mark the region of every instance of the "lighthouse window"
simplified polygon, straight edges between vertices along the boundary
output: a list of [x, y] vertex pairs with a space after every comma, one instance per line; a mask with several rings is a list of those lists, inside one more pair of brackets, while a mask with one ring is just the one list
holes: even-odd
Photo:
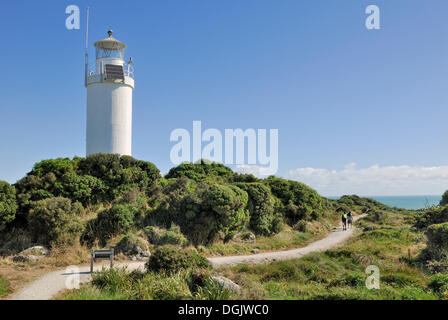
[[117, 65], [107, 64], [105, 65], [106, 69], [106, 80], [110, 80], [123, 79], [124, 81], [124, 77], [123, 66], [121, 65]]
[[97, 59], [102, 58], [118, 58], [123, 59], [124, 57], [125, 50], [123, 49], [111, 48], [111, 49], [101, 47], [103, 48], [97, 48], [96, 53], [96, 57]]

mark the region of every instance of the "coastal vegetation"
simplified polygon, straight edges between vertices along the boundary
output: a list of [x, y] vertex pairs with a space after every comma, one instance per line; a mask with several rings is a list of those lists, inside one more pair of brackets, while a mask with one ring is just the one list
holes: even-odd
[[[92, 283], [83, 285], [81, 289], [65, 292], [57, 298], [64, 299], [308, 299], [443, 299], [448, 293], [448, 246], [448, 206], [444, 205], [415, 211], [389, 207], [372, 199], [346, 195], [337, 200], [326, 199], [311, 188], [301, 183], [272, 176], [262, 179], [246, 174], [238, 174], [223, 165], [202, 160], [197, 163], [185, 163], [173, 168], [163, 178], [155, 164], [126, 156], [98, 154], [82, 158], [45, 160], [37, 163], [27, 175], [12, 185], [0, 181], [0, 297], [11, 293], [11, 287], [17, 288], [18, 269], [41, 270], [88, 262], [91, 248], [115, 247], [118, 259], [147, 259], [144, 272], [115, 269], [94, 273]], [[244, 254], [300, 247], [325, 235], [338, 223], [340, 210], [367, 215], [356, 224], [360, 229], [349, 243], [340, 248], [308, 255], [303, 258], [257, 265], [240, 265], [213, 270], [205, 257], [232, 254]], [[381, 286], [379, 290], [368, 290], [365, 285], [367, 275], [365, 270], [371, 264], [381, 269]], [[26, 249], [36, 244], [48, 248], [48, 253], [31, 260], [16, 259]]]
[[315, 191], [304, 184], [275, 177], [259, 179], [252, 175], [237, 174], [223, 165], [204, 161], [195, 164], [185, 163], [171, 169], [165, 177], [161, 176], [159, 170], [151, 163], [124, 156], [105, 154], [96, 154], [83, 158], [45, 160], [36, 164], [26, 176], [13, 185], [4, 182], [0, 183], [0, 215], [3, 231], [0, 237], [0, 248], [4, 254], [13, 254], [37, 243], [52, 248], [69, 247], [77, 244], [91, 248], [113, 245], [124, 236], [143, 238], [150, 245], [174, 244], [183, 246], [208, 247], [221, 243], [226, 244], [237, 238], [248, 243], [255, 237], [271, 237], [280, 233], [286, 228], [303, 230], [304, 223], [327, 219], [335, 211], [329, 205], [324, 215], [324, 199]]

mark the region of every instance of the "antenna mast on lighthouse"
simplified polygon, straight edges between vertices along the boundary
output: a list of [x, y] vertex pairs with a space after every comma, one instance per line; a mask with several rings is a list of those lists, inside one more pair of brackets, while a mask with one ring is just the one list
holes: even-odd
[[88, 39], [89, 21], [89, 7], [87, 7], [86, 14], [86, 24], [85, 47], [85, 86], [87, 86], [88, 67]]

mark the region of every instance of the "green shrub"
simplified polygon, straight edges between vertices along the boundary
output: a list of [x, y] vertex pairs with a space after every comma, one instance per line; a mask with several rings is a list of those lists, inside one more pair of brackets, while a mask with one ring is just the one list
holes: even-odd
[[136, 187], [143, 191], [146, 190], [156, 182], [160, 177], [160, 173], [154, 164], [147, 162], [135, 159], [129, 156], [121, 156], [117, 154], [107, 154], [100, 153], [87, 156], [79, 160], [77, 171], [82, 175], [89, 175], [102, 180], [107, 187], [107, 193], [102, 201], [110, 201], [125, 190]]
[[42, 177], [50, 173], [54, 174], [57, 177], [62, 177], [65, 173], [73, 172], [74, 168], [73, 162], [68, 158], [59, 158], [55, 159], [44, 160], [34, 165], [33, 169], [30, 174], [38, 177]]
[[433, 276], [432, 276], [429, 283], [428, 284], [428, 288], [439, 294], [443, 294], [448, 291], [448, 275], [446, 274], [440, 274], [440, 273]]
[[252, 174], [240, 174], [236, 173], [230, 178], [230, 182], [236, 183], [240, 182], [242, 183], [246, 183], [261, 182], [262, 180], [256, 177]]
[[439, 259], [424, 261], [427, 263], [424, 265], [424, 268], [433, 274], [438, 273], [447, 273], [448, 271], [448, 256], [447, 258], [445, 253], [444, 257]]
[[78, 239], [79, 235], [83, 230], [82, 224], [77, 216], [82, 208], [81, 204], [72, 204], [69, 199], [58, 197], [42, 200], [34, 203], [28, 217], [28, 224], [31, 232], [36, 242], [40, 242], [44, 244], [53, 244], [58, 246], [71, 245]]
[[367, 210], [368, 216], [364, 219], [367, 221], [375, 222], [379, 222], [383, 221], [387, 218], [387, 214], [385, 212], [377, 210], [369, 210], [368, 212]]
[[269, 187], [261, 183], [237, 183], [236, 186], [247, 192], [249, 197], [248, 208], [250, 215], [250, 219], [249, 226], [255, 233], [267, 236], [277, 233], [281, 230], [282, 217], [279, 213], [275, 211], [275, 206], [276, 202], [274, 197], [271, 192]]
[[31, 172], [24, 178], [20, 180], [15, 184], [20, 211], [25, 213], [29, 211], [32, 202], [54, 197], [65, 197], [70, 199], [74, 202], [79, 201], [84, 205], [95, 204], [99, 202], [110, 202], [127, 190], [136, 189], [140, 192], [147, 192], [160, 177], [160, 172], [152, 163], [134, 159], [128, 156], [120, 156], [116, 154], [94, 154], [84, 158], [44, 160], [36, 164]]
[[36, 175], [29, 174], [25, 177], [21, 179], [14, 185], [16, 190], [17, 202], [19, 206], [19, 212], [24, 214], [28, 213], [31, 208], [32, 202], [42, 200], [47, 198], [56, 197], [53, 193], [54, 186], [57, 179], [55, 175], [50, 172], [42, 177], [34, 176]]
[[448, 205], [448, 190], [446, 190], [442, 196], [442, 197], [439, 203], [440, 206], [444, 206]]
[[329, 287], [347, 286], [354, 287], [360, 287], [365, 286], [365, 276], [357, 273], [352, 273], [354, 274], [345, 275], [341, 277], [335, 277], [335, 279], [331, 280], [329, 284]]
[[151, 226], [145, 228], [145, 232], [147, 235], [150, 242], [155, 245], [166, 245], [168, 244], [173, 245], [177, 245], [181, 246], [186, 245], [188, 241], [186, 237], [180, 232], [180, 227], [173, 224], [167, 231], [167, 229]]
[[219, 163], [213, 162], [206, 160], [202, 159], [195, 163], [183, 163], [178, 166], [171, 169], [165, 177], [165, 178], [169, 179], [174, 178], [186, 177], [193, 180], [197, 182], [212, 179], [216, 180], [217, 179], [224, 183], [230, 180], [235, 174], [231, 169]]
[[419, 213], [415, 214], [410, 218], [416, 228], [420, 229], [424, 229], [433, 224], [438, 224], [448, 222], [448, 205], [443, 207], [434, 207]]
[[225, 241], [230, 240], [237, 232], [245, 227], [249, 219], [249, 215], [246, 209], [248, 196], [246, 192], [233, 185], [223, 185], [215, 183], [196, 183], [186, 178], [180, 178], [170, 182], [158, 200], [159, 204], [155, 210], [150, 212], [150, 219], [156, 220], [157, 224], [163, 225], [167, 227], [173, 223], [180, 226], [182, 232], [190, 241], [196, 245], [201, 244], [209, 244], [219, 237]]
[[134, 187], [124, 190], [119, 194], [117, 196], [113, 202], [113, 204], [123, 204], [132, 205], [136, 207], [146, 209], [147, 207], [148, 198], [145, 193], [145, 192], [140, 191], [137, 187]]
[[66, 197], [72, 199], [72, 201], [79, 201], [84, 205], [93, 204], [104, 198], [107, 188], [103, 181], [97, 178], [88, 175], [80, 176], [75, 173], [67, 173], [62, 176], [60, 180], [54, 184], [54, 193], [60, 196]]
[[147, 250], [148, 248], [148, 242], [143, 238], [136, 234], [132, 233], [128, 233], [128, 234], [122, 236], [118, 241], [115, 247], [117, 253], [121, 252], [125, 253], [136, 254], [138, 253], [134, 251], [137, 246], [143, 249], [143, 250]]
[[340, 205], [344, 205], [348, 207], [352, 208], [356, 206], [360, 208], [362, 212], [366, 212], [370, 210], [388, 210], [393, 209], [389, 207], [380, 202], [370, 198], [363, 198], [356, 195], [344, 195], [338, 200], [337, 201]]
[[14, 220], [17, 209], [18, 208], [16, 200], [16, 193], [15, 188], [8, 183], [4, 181], [0, 181], [0, 226], [8, 223]]
[[210, 269], [211, 266], [207, 259], [203, 257], [193, 250], [191, 249], [187, 249], [179, 250], [178, 248], [170, 246], [164, 246], [162, 247], [158, 247], [152, 254], [149, 260], [146, 264], [147, 271], [162, 272], [172, 273], [177, 272], [181, 270], [192, 269]]
[[86, 230], [81, 238], [83, 243], [87, 243], [91, 245], [95, 239], [99, 239], [104, 246], [108, 239], [114, 236], [127, 233], [134, 225], [134, 218], [139, 212], [137, 208], [131, 205], [115, 204], [109, 209], [104, 210], [99, 213], [96, 219], [91, 220], [87, 225]]
[[108, 210], [103, 211], [98, 215], [98, 219], [103, 225], [106, 229], [105, 232], [113, 235], [129, 231], [134, 224], [134, 220], [135, 214], [139, 211], [131, 205], [122, 205], [118, 204], [113, 206]]
[[444, 222], [446, 223], [436, 224], [429, 226], [426, 232], [426, 235], [428, 239], [428, 246], [441, 249], [448, 249], [448, 222]]
[[190, 290], [195, 293], [199, 291], [199, 290], [207, 285], [207, 281], [211, 278], [211, 274], [210, 270], [206, 269], [194, 269], [190, 271], [189, 276], [189, 280], [188, 282]]
[[289, 224], [294, 226], [299, 220], [310, 219], [315, 219], [320, 216], [323, 212], [322, 198], [316, 191], [302, 183], [271, 176], [264, 181], [269, 185], [273, 195], [274, 195], [281, 200], [284, 214]]
[[307, 230], [307, 221], [303, 220], [300, 220], [294, 227], [295, 230], [302, 232], [306, 232]]

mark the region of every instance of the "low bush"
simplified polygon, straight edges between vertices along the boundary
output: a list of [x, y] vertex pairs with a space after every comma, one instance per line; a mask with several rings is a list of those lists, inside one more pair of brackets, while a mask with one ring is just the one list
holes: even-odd
[[172, 273], [177, 272], [181, 270], [192, 269], [210, 269], [211, 266], [208, 260], [200, 255], [192, 249], [187, 249], [179, 250], [178, 248], [170, 246], [164, 246], [156, 249], [152, 254], [149, 260], [146, 264], [147, 271], [162, 272]]
[[421, 251], [419, 255], [416, 259], [416, 262], [422, 265], [425, 269], [431, 273], [446, 273], [448, 270], [448, 222], [443, 223], [430, 225], [427, 229], [425, 233], [428, 239], [427, 243], [427, 247]]
[[139, 247], [143, 250], [148, 250], [148, 242], [143, 238], [136, 234], [132, 233], [128, 233], [120, 238], [117, 243], [115, 247], [117, 253], [121, 252], [127, 254], [135, 254], [139, 253], [135, 251], [137, 247]]
[[16, 212], [18, 207], [16, 201], [16, 193], [15, 188], [8, 183], [4, 181], [0, 181], [0, 226], [4, 225], [14, 220]]
[[76, 157], [71, 160], [67, 158], [44, 160], [35, 164], [32, 171], [14, 185], [17, 193], [17, 201], [21, 213], [25, 214], [29, 212], [32, 202], [54, 197], [66, 197], [74, 202], [79, 201], [85, 206], [112, 201], [127, 190], [134, 189], [144, 193], [152, 187], [160, 177], [160, 172], [152, 163], [134, 159], [129, 156], [122, 156], [115, 154], [100, 154], [89, 155], [85, 158]]
[[368, 216], [364, 218], [367, 221], [374, 222], [378, 223], [383, 221], [387, 218], [387, 214], [385, 212], [378, 210], [368, 210], [367, 212]]
[[276, 202], [274, 197], [271, 192], [269, 187], [261, 183], [237, 183], [236, 186], [248, 193], [249, 199], [247, 207], [250, 215], [249, 227], [257, 234], [268, 236], [280, 232], [282, 223], [282, 217], [280, 213], [275, 211], [275, 206]]
[[446, 190], [442, 196], [442, 197], [440, 201], [439, 205], [443, 207], [444, 206], [448, 205], [448, 190]]
[[86, 227], [86, 230], [81, 238], [84, 243], [92, 244], [97, 238], [101, 243], [104, 246], [107, 240], [114, 236], [127, 233], [134, 225], [134, 219], [136, 215], [139, 212], [137, 208], [131, 205], [115, 204], [109, 209], [104, 210], [99, 213], [96, 219], [89, 221]]
[[303, 220], [299, 221], [294, 227], [295, 230], [302, 232], [306, 232], [307, 230], [307, 221]]
[[189, 286], [191, 291], [193, 292], [197, 292], [200, 290], [199, 288], [205, 287], [207, 283], [211, 276], [211, 274], [210, 270], [206, 269], [195, 269], [190, 271], [189, 276]]
[[323, 214], [323, 201], [321, 196], [316, 191], [302, 183], [271, 176], [264, 181], [270, 188], [273, 195], [279, 198], [282, 203], [282, 210], [285, 217], [290, 225], [295, 225], [300, 220], [305, 220], [316, 219]]
[[78, 201], [85, 205], [97, 203], [97, 201], [102, 199], [105, 195], [107, 188], [103, 181], [97, 178], [88, 175], [84, 175], [80, 176], [75, 173], [65, 173], [54, 185], [54, 189], [51, 191], [56, 195], [61, 196], [69, 198], [73, 201]]
[[447, 250], [448, 248], [448, 222], [444, 222], [446, 223], [436, 224], [429, 226], [426, 232], [426, 235], [428, 239], [428, 246], [435, 248]]
[[234, 185], [224, 185], [216, 183], [197, 183], [186, 178], [180, 178], [172, 181], [165, 189], [160, 197], [159, 204], [155, 210], [151, 211], [148, 220], [152, 220], [161, 225], [168, 227], [173, 223], [180, 226], [182, 232], [194, 245], [209, 244], [219, 238], [225, 241], [232, 239], [235, 234], [246, 226], [249, 219], [249, 215], [246, 208], [248, 199], [247, 193]]
[[345, 206], [353, 208], [354, 207], [358, 207], [364, 213], [369, 211], [376, 210], [380, 211], [389, 210], [393, 209], [382, 203], [371, 198], [360, 197], [356, 195], [343, 195], [337, 202], [341, 205], [345, 205]]
[[154, 226], [149, 226], [145, 228], [145, 232], [148, 237], [148, 239], [152, 244], [157, 245], [174, 245], [183, 246], [187, 244], [188, 242], [187, 238], [180, 232], [180, 227], [173, 224], [168, 230], [166, 229]]
[[165, 178], [169, 179], [174, 178], [186, 177], [193, 180], [198, 182], [212, 179], [215, 180], [219, 180], [222, 182], [226, 182], [233, 178], [236, 174], [229, 168], [222, 164], [201, 159], [196, 163], [183, 163], [178, 166], [171, 169], [165, 177]]
[[438, 273], [431, 277], [430, 281], [428, 284], [428, 288], [441, 295], [448, 291], [448, 275], [446, 274], [442, 274]]
[[74, 244], [83, 230], [83, 226], [77, 215], [78, 215], [82, 207], [79, 203], [72, 204], [69, 199], [59, 197], [57, 198], [51, 198], [39, 201], [33, 204], [32, 208], [28, 217], [28, 222], [30, 230], [35, 242], [39, 242], [47, 245], [54, 244], [52, 245], [62, 246]]
[[434, 207], [415, 214], [410, 218], [412, 222], [417, 229], [423, 229], [433, 224], [438, 224], [448, 222], [448, 205], [443, 207]]

